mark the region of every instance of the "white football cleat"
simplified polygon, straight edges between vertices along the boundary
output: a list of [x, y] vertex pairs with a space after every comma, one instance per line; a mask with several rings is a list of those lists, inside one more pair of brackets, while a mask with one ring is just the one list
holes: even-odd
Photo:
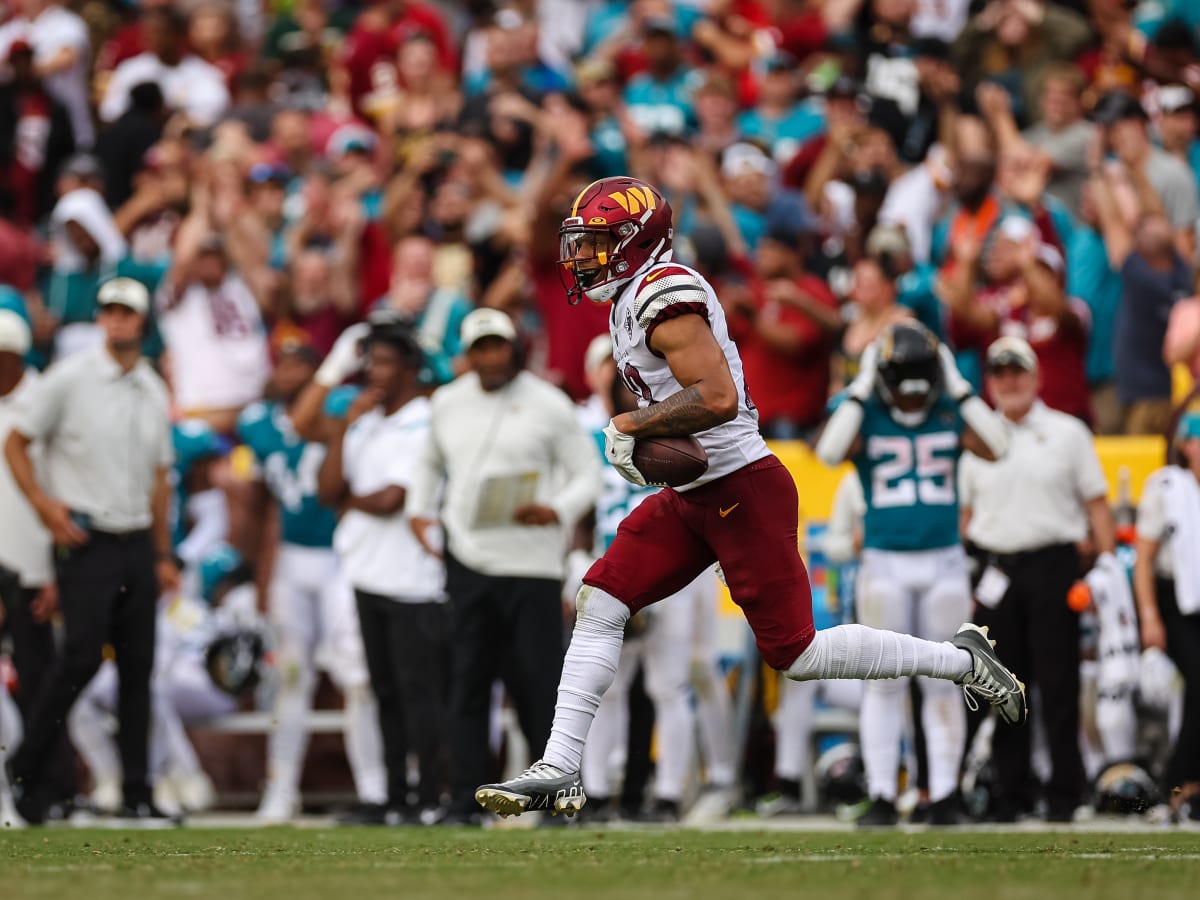
[[547, 811], [554, 815], [562, 814], [573, 816], [581, 810], [586, 802], [586, 796], [578, 773], [568, 773], [539, 760], [515, 778], [501, 783], [483, 785], [476, 790], [475, 799], [480, 805], [504, 818], [532, 811]]
[[977, 696], [984, 698], [991, 706], [995, 707], [1005, 722], [1014, 726], [1025, 721], [1027, 710], [1024, 684], [1008, 669], [1001, 663], [994, 650], [994, 642], [989, 640], [987, 628], [967, 623], [960, 627], [951, 643], [971, 654], [973, 662], [972, 670], [966, 674], [960, 682], [968, 706], [973, 710], [978, 708]]
[[300, 798], [298, 792], [290, 787], [280, 785], [275, 782], [269, 782], [255, 815], [256, 820], [261, 824], [285, 824], [291, 822], [297, 817], [300, 807]]

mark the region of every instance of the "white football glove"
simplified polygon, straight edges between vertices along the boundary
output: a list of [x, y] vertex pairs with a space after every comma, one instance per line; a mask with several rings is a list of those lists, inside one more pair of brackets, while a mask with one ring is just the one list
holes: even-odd
[[339, 385], [363, 366], [364, 358], [360, 349], [362, 340], [368, 335], [370, 328], [369, 323], [363, 322], [349, 326], [342, 332], [315, 374], [314, 381], [326, 388], [332, 388]]
[[632, 456], [636, 438], [620, 431], [611, 420], [603, 430], [605, 437], [605, 451], [608, 462], [616, 468], [623, 478], [638, 486], [647, 486], [647, 481], [633, 463]]
[[862, 352], [859, 362], [859, 371], [857, 375], [847, 388], [847, 395], [865, 404], [870, 398], [874, 390], [877, 378], [879, 350], [878, 341], [872, 341]]
[[975, 392], [970, 382], [959, 371], [952, 351], [946, 344], [940, 342], [938, 350], [945, 391], [950, 398], [958, 402], [960, 402]]

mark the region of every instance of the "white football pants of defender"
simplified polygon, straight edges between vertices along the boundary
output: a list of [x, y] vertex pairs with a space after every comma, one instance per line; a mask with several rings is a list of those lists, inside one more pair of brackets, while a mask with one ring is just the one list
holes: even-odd
[[848, 680], [796, 681], [783, 677], [779, 684], [779, 702], [774, 718], [776, 737], [774, 773], [775, 777], [803, 783], [805, 774], [812, 766], [812, 739], [815, 721], [816, 704], [819, 698], [831, 706], [850, 711], [860, 711], [863, 698], [863, 682]]
[[23, 827], [24, 823], [16, 811], [4, 764], [8, 757], [15, 752], [23, 737], [23, 725], [19, 710], [2, 683], [0, 683], [0, 829], [9, 829]]
[[[966, 555], [961, 545], [925, 551], [897, 552], [864, 549], [857, 588], [859, 623], [870, 627], [909, 634], [931, 641], [948, 641], [971, 615], [972, 605]], [[867, 681], [864, 690], [860, 720], [860, 739], [870, 796], [895, 802], [901, 743], [909, 679]], [[965, 742], [966, 714], [959, 686], [950, 681], [921, 677], [919, 683], [922, 693], [921, 720], [926, 740], [930, 798], [935, 803], [956, 791]]]
[[733, 707], [728, 685], [719, 672], [717, 643], [718, 609], [717, 580], [714, 571], [708, 570], [687, 588], [695, 604], [691, 647], [690, 680], [695, 703], [695, 713], [698, 721], [700, 749], [708, 785], [717, 788], [728, 788], [734, 784]]
[[592, 728], [591, 737], [584, 750], [581, 773], [585, 791], [600, 797], [613, 796], [613, 773], [624, 769], [628, 729], [628, 693], [639, 663], [644, 667], [646, 691], [654, 705], [658, 755], [655, 768], [654, 795], [658, 799], [680, 802], [694, 751], [696, 722], [691, 706], [690, 675], [693, 630], [697, 606], [695, 595], [700, 581], [713, 581], [713, 574], [706, 570], [694, 583], [648, 609], [649, 623], [645, 633], [624, 643], [613, 684], [600, 703]]
[[306, 547], [284, 543], [277, 548], [269, 594], [269, 614], [275, 640], [278, 680], [274, 709], [275, 727], [268, 739], [268, 783], [259, 811], [260, 817], [275, 820], [288, 819], [297, 812], [301, 771], [309, 740], [305, 720], [310, 710], [319, 667], [327, 672], [344, 696], [346, 750], [358, 797], [362, 803], [383, 804], [388, 800], [376, 702], [371, 692], [352, 589], [340, 573], [337, 559], [332, 549]]
[[[115, 735], [115, 724], [119, 679], [115, 663], [110, 660], [104, 662], [73, 705], [67, 720], [69, 737], [90, 771], [94, 783], [93, 800], [99, 808], [108, 810], [117, 807], [121, 800], [122, 767]], [[203, 771], [172, 699], [168, 679], [157, 667], [151, 681], [151, 712], [149, 742], [149, 771], [153, 782], [167, 775], [176, 778], [203, 776]], [[208, 708], [214, 715], [229, 712], [229, 703], [209, 703]], [[207, 692], [215, 701], [216, 689], [211, 688]]]

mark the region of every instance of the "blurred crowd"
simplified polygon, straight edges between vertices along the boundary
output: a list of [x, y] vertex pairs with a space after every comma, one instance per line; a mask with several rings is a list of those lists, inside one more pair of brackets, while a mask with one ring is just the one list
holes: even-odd
[[[985, 393], [985, 351], [998, 337], [1022, 337], [1036, 354], [1040, 400], [1102, 434], [1174, 435], [1173, 400], [1200, 370], [1200, 4], [1180, 0], [475, 0], [0, 0], [0, 309], [15, 312], [30, 329], [25, 363], [39, 370], [103, 343], [97, 294], [118, 276], [142, 285], [149, 299], [142, 350], [169, 387], [180, 498], [175, 521], [185, 591], [204, 601], [249, 583], [265, 596], [289, 492], [314, 488], [320, 459], [282, 463], [295, 484], [271, 471], [260, 423], [281, 403], [302, 439], [323, 441], [339, 381], [355, 377], [355, 364], [331, 366], [319, 397], [308, 391], [317, 369], [390, 313], [409, 324], [421, 348], [420, 387], [426, 393], [469, 370], [461, 324], [474, 308], [500, 309], [514, 321], [522, 364], [581, 403], [601, 396], [587, 348], [608, 327], [606, 306], [568, 306], [558, 268], [558, 227], [580, 189], [599, 177], [630, 173], [660, 187], [675, 212], [675, 256], [710, 279], [724, 305], [767, 438], [813, 440], [833, 394], [856, 377], [861, 352], [895, 322], [915, 318], [953, 349], [962, 374]], [[180, 778], [176, 805], [205, 806], [208, 786]], [[217, 519], [189, 501], [214, 489], [231, 499]], [[270, 813], [286, 820], [299, 798], [283, 791]], [[378, 807], [382, 790], [359, 786], [360, 800]], [[255, 679], [233, 679], [245, 708]], [[256, 617], [253, 598], [234, 618]]]

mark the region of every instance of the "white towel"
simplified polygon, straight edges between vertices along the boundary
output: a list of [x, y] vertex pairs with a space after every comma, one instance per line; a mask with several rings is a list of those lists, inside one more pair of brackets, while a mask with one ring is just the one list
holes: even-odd
[[1181, 613], [1187, 615], [1200, 613], [1200, 551], [1200, 500], [1200, 483], [1189, 470], [1179, 469], [1178, 471], [1170, 470], [1166, 473], [1164, 494], [1166, 518], [1171, 528], [1172, 554], [1175, 578], [1176, 603]]
[[1115, 696], [1131, 695], [1139, 683], [1140, 669], [1140, 640], [1134, 602], [1126, 569], [1112, 553], [1105, 553], [1100, 556], [1085, 580], [1090, 590], [1099, 625], [1097, 652], [1099, 665], [1097, 684], [1100, 693]]

